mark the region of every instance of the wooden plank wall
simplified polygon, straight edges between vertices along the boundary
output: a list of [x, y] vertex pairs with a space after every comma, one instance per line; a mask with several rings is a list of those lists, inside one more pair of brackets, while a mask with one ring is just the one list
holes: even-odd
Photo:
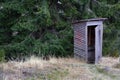
[[85, 39], [86, 41], [85, 36], [85, 29], [86, 31], [85, 24], [84, 23], [80, 23], [78, 24], [74, 24], [74, 28], [73, 26], [74, 30], [74, 55], [77, 59], [78, 58], [86, 60], [86, 43]]

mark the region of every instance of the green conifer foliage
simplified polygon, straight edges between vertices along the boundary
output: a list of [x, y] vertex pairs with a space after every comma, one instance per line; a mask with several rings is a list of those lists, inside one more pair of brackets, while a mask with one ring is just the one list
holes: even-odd
[[108, 20], [105, 25], [104, 30], [104, 50], [104, 54], [108, 54], [110, 55], [114, 53], [118, 53], [119, 49], [118, 45], [115, 43], [120, 44], [118, 40], [119, 39], [118, 34], [119, 36], [120, 24], [120, 4], [119, 0], [0, 0], [0, 49], [3, 49], [5, 52], [6, 59], [24, 58], [25, 57], [33, 55], [42, 56], [52, 55], [57, 56], [69, 56], [73, 54], [73, 30], [71, 24], [72, 21], [79, 19], [79, 20], [84, 19], [101, 17], [105, 17], [109, 19]]

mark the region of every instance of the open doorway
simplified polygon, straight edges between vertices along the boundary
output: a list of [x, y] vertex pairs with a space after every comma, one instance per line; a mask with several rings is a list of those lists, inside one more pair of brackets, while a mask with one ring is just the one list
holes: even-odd
[[88, 63], [95, 63], [95, 31], [96, 25], [92, 25], [94, 26], [88, 26], [87, 28], [88, 34], [87, 38], [88, 36], [87, 40], [88, 38], [87, 42], [88, 40], [87, 44], [88, 43], [87, 47], [88, 45]]

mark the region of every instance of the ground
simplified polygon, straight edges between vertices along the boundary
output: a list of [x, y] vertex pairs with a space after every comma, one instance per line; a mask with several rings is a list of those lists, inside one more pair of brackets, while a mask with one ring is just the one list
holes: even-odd
[[77, 60], [73, 58], [50, 58], [50, 60], [46, 61], [39, 58], [33, 57], [31, 57], [31, 58], [24, 62], [22, 60], [21, 62], [11, 61], [5, 63], [1, 63], [0, 66], [0, 80], [120, 80], [120, 68], [119, 59], [117, 58], [106, 57], [102, 58], [102, 60], [98, 63], [100, 64], [88, 64], [83, 61]]

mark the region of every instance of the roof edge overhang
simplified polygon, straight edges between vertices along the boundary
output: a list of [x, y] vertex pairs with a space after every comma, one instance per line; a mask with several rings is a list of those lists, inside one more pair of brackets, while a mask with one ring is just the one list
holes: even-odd
[[74, 24], [86, 22], [99, 21], [103, 21], [108, 19], [106, 18], [94, 18], [90, 19], [78, 20], [73, 21], [72, 24]]

